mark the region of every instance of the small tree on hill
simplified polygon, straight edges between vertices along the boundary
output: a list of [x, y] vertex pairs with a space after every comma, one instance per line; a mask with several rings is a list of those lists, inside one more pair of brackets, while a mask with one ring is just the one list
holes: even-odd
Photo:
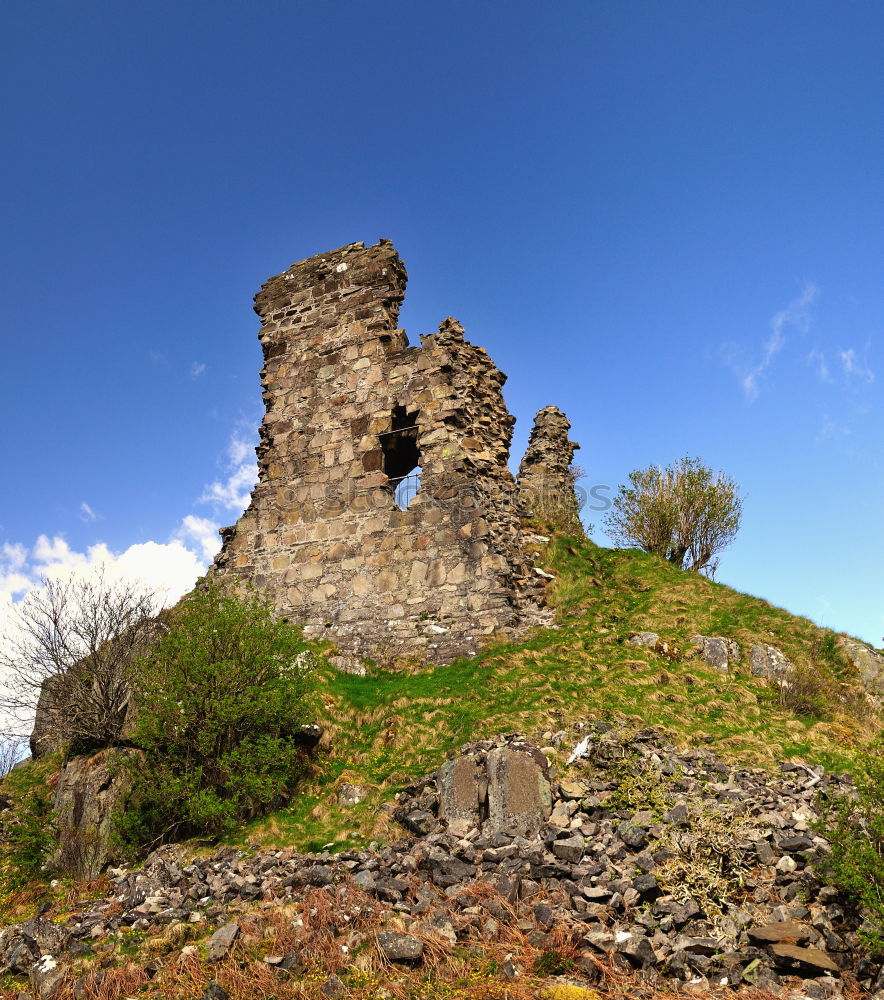
[[218, 834], [285, 797], [294, 789], [306, 763], [301, 736], [305, 724], [311, 721], [314, 662], [299, 628], [278, 617], [272, 604], [251, 593], [244, 596], [211, 584], [194, 591], [172, 611], [166, 633], [139, 663], [135, 672], [136, 722], [132, 740], [141, 752], [130, 760], [132, 789], [126, 810], [119, 820], [124, 838], [135, 843], [151, 843], [199, 833]]
[[606, 531], [617, 544], [639, 547], [650, 553], [657, 554], [680, 567], [696, 571], [714, 567], [713, 558], [731, 542], [738, 531], [742, 512], [742, 503], [736, 483], [722, 472], [714, 472], [697, 458], [685, 457], [665, 468], [652, 467], [630, 473], [628, 485], [621, 485], [612, 510], [605, 520]]

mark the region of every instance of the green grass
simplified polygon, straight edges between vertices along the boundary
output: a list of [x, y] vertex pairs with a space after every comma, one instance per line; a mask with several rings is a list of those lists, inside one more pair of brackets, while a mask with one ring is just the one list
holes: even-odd
[[[835, 649], [834, 634], [774, 606], [638, 551], [602, 549], [582, 538], [554, 538], [545, 550], [543, 564], [557, 576], [549, 596], [557, 611], [557, 628], [539, 630], [520, 642], [491, 645], [475, 658], [415, 671], [372, 670], [364, 677], [323, 671], [324, 724], [330, 732], [331, 749], [292, 805], [248, 826], [235, 841], [316, 849], [333, 842], [339, 848], [398, 835], [381, 808], [405, 784], [439, 765], [447, 752], [468, 741], [514, 730], [537, 736], [581, 719], [602, 718], [665, 730], [675, 742], [709, 744], [727, 759], [766, 767], [781, 759], [798, 758], [846, 770], [875, 727], [871, 719], [855, 719], [835, 701], [820, 716], [799, 715], [780, 704], [779, 692], [748, 672], [748, 651], [753, 644], [772, 643], [798, 666], [813, 666], [831, 681], [831, 691], [848, 694], [859, 686], [855, 670]], [[624, 642], [635, 631], [656, 631], [683, 654], [690, 654], [689, 638], [696, 633], [732, 637], [742, 646], [743, 662], [726, 677], [697, 659], [685, 658], [672, 662]], [[366, 801], [346, 810], [336, 806], [335, 789], [344, 780], [373, 789]]]

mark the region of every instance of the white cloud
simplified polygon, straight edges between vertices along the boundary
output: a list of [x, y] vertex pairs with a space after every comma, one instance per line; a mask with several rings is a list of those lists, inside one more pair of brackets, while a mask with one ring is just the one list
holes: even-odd
[[27, 572], [28, 549], [20, 543], [13, 544], [5, 543], [0, 548], [0, 602], [11, 602], [16, 596], [25, 593], [31, 585]]
[[185, 538], [193, 538], [193, 532], [179, 529], [182, 537], [175, 537], [165, 544], [152, 541], [134, 544], [118, 554], [114, 552], [103, 542], [94, 543], [83, 552], [73, 550], [63, 537], [40, 535], [30, 549], [20, 543], [4, 545], [0, 551], [0, 597], [9, 603], [37, 586], [42, 578], [57, 580], [72, 577], [84, 577], [102, 570], [109, 580], [123, 579], [139, 581], [157, 592], [164, 603], [171, 603], [191, 589], [197, 578], [203, 574], [210, 557], [204, 540], [200, 540], [196, 549], [185, 544]]
[[254, 455], [254, 444], [252, 439], [236, 433], [234, 433], [231, 438], [228, 448], [228, 456], [232, 465], [239, 465], [244, 463]]
[[209, 519], [190, 514], [183, 519], [181, 525], [176, 533], [176, 538], [180, 540], [185, 544], [189, 541], [196, 543], [199, 551], [206, 562], [210, 562], [220, 549], [221, 543], [218, 524]]
[[817, 299], [820, 290], [812, 283], [807, 282], [800, 295], [772, 316], [770, 322], [770, 333], [762, 346], [762, 355], [760, 361], [739, 376], [743, 390], [750, 401], [757, 398], [765, 375], [786, 344], [788, 330], [795, 329], [802, 333], [806, 332], [810, 324], [810, 307]]
[[192, 378], [195, 379], [199, 378], [206, 370], [207, 366], [205, 363], [194, 362], [191, 367], [190, 372]]
[[254, 441], [234, 431], [228, 446], [228, 464], [229, 474], [225, 480], [217, 480], [206, 486], [198, 502], [207, 503], [240, 513], [248, 504], [251, 492], [258, 478], [257, 463], [253, 457], [254, 453]]
[[[81, 551], [74, 549], [61, 534], [40, 534], [30, 546], [17, 541], [0, 544], [0, 641], [14, 623], [14, 606], [44, 579], [57, 580], [72, 576], [89, 576], [101, 571], [109, 584], [121, 579], [136, 582], [155, 592], [161, 605], [170, 605], [192, 589], [198, 578], [203, 575], [221, 546], [217, 523], [210, 518], [187, 514], [166, 542], [147, 541], [136, 543], [119, 552], [112, 551], [104, 541], [98, 541]], [[253, 441], [235, 431], [230, 440], [227, 451], [229, 473], [226, 479], [209, 484], [200, 500], [239, 514], [247, 504], [257, 473]], [[84, 500], [79, 509], [81, 520], [91, 524], [100, 518]]]

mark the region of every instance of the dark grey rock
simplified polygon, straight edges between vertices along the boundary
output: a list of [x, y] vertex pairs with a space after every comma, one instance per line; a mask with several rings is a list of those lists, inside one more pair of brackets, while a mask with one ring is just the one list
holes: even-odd
[[647, 832], [639, 826], [631, 822], [623, 821], [617, 825], [617, 833], [621, 840], [628, 846], [634, 849], [639, 850], [647, 846], [648, 841]]
[[233, 921], [226, 924], [214, 932], [208, 943], [208, 959], [212, 962], [217, 962], [224, 958], [239, 935], [240, 929], [237, 922]]
[[408, 934], [392, 931], [383, 931], [377, 934], [377, 942], [384, 956], [390, 961], [408, 964], [415, 964], [421, 960], [424, 949], [423, 942], [418, 938]]
[[201, 1000], [231, 1000], [230, 993], [217, 983], [213, 981], [206, 988], [202, 996]]

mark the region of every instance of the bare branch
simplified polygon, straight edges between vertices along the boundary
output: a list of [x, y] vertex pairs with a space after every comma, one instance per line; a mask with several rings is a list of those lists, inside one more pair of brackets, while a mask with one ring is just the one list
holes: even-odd
[[61, 580], [45, 579], [16, 606], [0, 649], [0, 670], [4, 675], [4, 689], [0, 695], [0, 708], [17, 737], [33, 728], [32, 751], [35, 756], [71, 741], [97, 746], [109, 745], [119, 738], [129, 713], [131, 697], [129, 672], [134, 659], [141, 654], [158, 627], [154, 617], [159, 603], [154, 592], [134, 582], [107, 580], [101, 570], [94, 577], [71, 577]]

